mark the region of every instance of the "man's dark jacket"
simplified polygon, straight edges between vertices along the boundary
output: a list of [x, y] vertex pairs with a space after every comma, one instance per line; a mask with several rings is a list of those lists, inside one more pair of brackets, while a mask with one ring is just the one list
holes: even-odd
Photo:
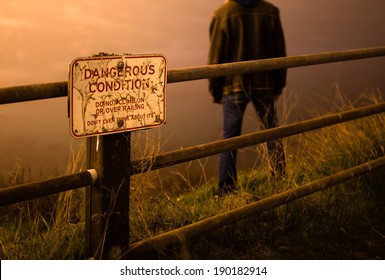
[[[208, 64], [216, 64], [261, 59], [286, 56], [285, 42], [278, 8], [266, 1], [262, 0], [229, 0], [214, 12], [210, 27], [210, 41], [211, 43]], [[257, 89], [265, 89], [274, 90], [275, 94], [279, 95], [286, 84], [286, 69], [270, 71], [258, 72], [251, 74], [239, 75], [210, 79], [210, 92], [215, 102], [220, 103], [222, 99], [223, 95], [233, 92], [238, 92], [242, 91], [246, 88]]]

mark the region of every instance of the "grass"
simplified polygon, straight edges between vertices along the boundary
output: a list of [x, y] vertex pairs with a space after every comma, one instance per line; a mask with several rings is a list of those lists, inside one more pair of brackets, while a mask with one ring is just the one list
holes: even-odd
[[[56, 195], [52, 195], [48, 197], [6, 206], [0, 208], [0, 259], [79, 259], [84, 258], [84, 222], [79, 222], [81, 218], [77, 213], [78, 207], [81, 203], [79, 198], [80, 190], [75, 190]], [[18, 160], [7, 184], [10, 186], [29, 182], [29, 178]], [[83, 168], [84, 160], [82, 154], [84, 154], [84, 146], [80, 146], [78, 153], [71, 149], [71, 161], [68, 167], [67, 173], [73, 173]]]
[[[304, 184], [384, 155], [385, 139], [385, 115], [382, 114], [292, 137], [285, 142], [287, 158], [287, 178], [279, 182], [271, 179], [266, 161], [266, 150], [263, 145], [248, 150], [253, 151], [259, 160], [248, 170], [241, 171], [239, 175], [239, 192], [217, 200], [212, 197], [217, 182], [205, 174], [206, 160], [197, 161], [201, 171], [198, 180], [191, 180], [197, 174], [189, 174], [190, 164], [185, 165], [186, 171], [168, 171], [155, 171], [133, 176], [130, 200], [130, 242], [134, 242], [246, 205], [255, 201]], [[177, 253], [155, 255], [150, 257], [163, 258], [217, 259], [247, 259], [320, 258], [326, 249], [332, 252], [329, 233], [338, 234], [339, 238], [352, 237], [348, 234], [356, 227], [367, 224], [372, 225], [373, 231], [383, 238], [385, 228], [378, 228], [382, 223], [376, 223], [382, 216], [385, 194], [383, 186], [384, 175], [382, 170], [347, 182], [237, 223], [202, 235], [186, 242]], [[84, 208], [78, 192], [68, 192], [60, 195], [1, 208], [0, 259], [84, 259], [84, 220], [76, 210]], [[374, 92], [366, 93], [358, 100], [351, 102], [342, 96], [336, 87], [337, 97], [328, 112], [342, 111], [365, 105], [381, 103], [381, 94]], [[144, 147], [133, 145], [143, 153], [134, 156], [139, 157], [154, 153], [159, 149], [155, 135], [137, 134], [146, 141], [136, 139], [135, 143], [143, 143]], [[84, 159], [81, 151], [73, 154], [68, 174], [83, 169]], [[19, 167], [11, 181], [18, 183], [23, 180]], [[336, 252], [338, 258], [350, 257], [346, 252]], [[339, 244], [345, 240], [333, 239]]]
[[[139, 194], [137, 200], [133, 194], [131, 204], [131, 218], [132, 242], [136, 241], [243, 206], [254, 201], [310, 182], [349, 168], [384, 155], [385, 135], [384, 127], [385, 118], [383, 114], [319, 130], [295, 137], [286, 144], [288, 159], [288, 175], [285, 181], [278, 183], [271, 179], [265, 161], [257, 163], [254, 168], [241, 172], [239, 183], [239, 192], [217, 201], [212, 197], [217, 184], [212, 179], [199, 186], [188, 185], [179, 195], [170, 195], [164, 187], [153, 193], [146, 193], [147, 200], [141, 200], [143, 193]], [[183, 258], [201, 259], [234, 258], [282, 258], [281, 251], [292, 252], [284, 257], [295, 258], [299, 256], [298, 252], [285, 248], [293, 245], [279, 243], [291, 235], [296, 235], [289, 242], [312, 245], [310, 241], [317, 233], [329, 234], [335, 230], [361, 224], [371, 224], [376, 217], [383, 216], [381, 212], [384, 197], [383, 184], [383, 170], [347, 182], [249, 219], [203, 235], [185, 245]], [[354, 109], [356, 105], [349, 102], [340, 95], [330, 112]], [[382, 102], [378, 95], [365, 95], [357, 101], [362, 105], [376, 104]], [[256, 150], [256, 157], [265, 158], [266, 151], [263, 147]], [[339, 258], [349, 257], [341, 251]], [[147, 180], [141, 180], [145, 186]]]

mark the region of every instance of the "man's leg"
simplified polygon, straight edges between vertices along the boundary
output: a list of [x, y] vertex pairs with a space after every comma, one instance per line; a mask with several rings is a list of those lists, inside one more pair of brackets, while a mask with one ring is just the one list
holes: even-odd
[[[242, 120], [247, 103], [247, 99], [243, 93], [234, 93], [224, 96], [223, 101], [223, 138], [225, 139], [241, 135]], [[237, 179], [237, 171], [236, 164], [237, 150], [221, 153], [219, 156], [219, 195], [233, 191], [236, 187]]]
[[[279, 126], [277, 116], [275, 104], [275, 98], [272, 91], [265, 90], [267, 91], [258, 91], [254, 93], [253, 103], [256, 109], [260, 119], [262, 129], [269, 129], [274, 128]], [[277, 177], [284, 176], [286, 172], [286, 163], [283, 143], [280, 138], [272, 141], [267, 142], [268, 153], [269, 157], [269, 163], [272, 170], [272, 174]]]

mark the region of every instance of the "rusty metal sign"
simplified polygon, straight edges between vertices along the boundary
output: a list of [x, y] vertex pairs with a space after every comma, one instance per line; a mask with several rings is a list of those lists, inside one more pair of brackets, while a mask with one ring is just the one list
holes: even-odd
[[122, 132], [157, 127], [165, 123], [166, 113], [166, 84], [167, 80], [166, 59], [164, 55], [143, 55], [139, 56], [126, 55], [122, 56], [112, 56], [77, 58], [70, 64], [69, 85], [70, 111], [70, 132], [76, 138]]

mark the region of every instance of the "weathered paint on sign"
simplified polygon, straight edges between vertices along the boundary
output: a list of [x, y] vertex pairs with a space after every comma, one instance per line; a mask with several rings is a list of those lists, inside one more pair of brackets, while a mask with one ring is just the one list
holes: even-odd
[[69, 88], [70, 104], [70, 126], [71, 134], [76, 138], [136, 130], [160, 126], [165, 123], [166, 113], [166, 84], [167, 80], [166, 59], [163, 55], [149, 55], [137, 56], [125, 55], [123, 56], [114, 56], [79, 58], [74, 60], [70, 66]]

